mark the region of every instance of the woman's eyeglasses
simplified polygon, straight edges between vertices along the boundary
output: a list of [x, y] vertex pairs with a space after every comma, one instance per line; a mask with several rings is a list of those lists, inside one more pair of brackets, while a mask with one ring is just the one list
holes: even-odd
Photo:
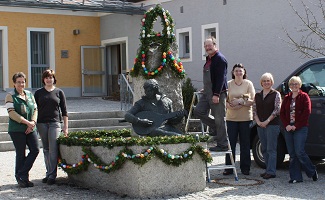
[[23, 81], [17, 81], [14, 83], [19, 84], [25, 84], [27, 82]]

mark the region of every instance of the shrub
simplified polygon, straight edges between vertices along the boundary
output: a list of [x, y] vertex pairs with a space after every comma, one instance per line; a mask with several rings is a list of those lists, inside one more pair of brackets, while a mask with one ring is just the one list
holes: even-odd
[[193, 85], [190, 78], [187, 78], [184, 82], [182, 86], [182, 93], [183, 99], [184, 109], [189, 110], [190, 110], [190, 108], [194, 92], [198, 91], [197, 90]]

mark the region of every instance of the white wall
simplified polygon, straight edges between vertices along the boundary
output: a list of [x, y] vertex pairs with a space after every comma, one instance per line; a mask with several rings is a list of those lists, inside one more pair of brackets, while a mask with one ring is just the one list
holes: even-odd
[[[284, 40], [288, 40], [283, 30], [283, 27], [287, 28], [298, 40], [300, 38], [295, 29], [300, 27], [301, 23], [289, 5], [288, 1], [280, 0], [227, 0], [227, 4], [223, 6], [223, 0], [174, 0], [172, 1], [160, 2], [165, 9], [169, 10], [176, 24], [175, 29], [192, 27], [192, 44], [193, 52], [191, 62], [182, 62], [188, 75], [192, 80], [193, 83], [199, 90], [202, 86], [202, 67], [204, 63], [202, 59], [202, 46], [201, 25], [218, 23], [219, 31], [219, 44], [220, 50], [226, 57], [228, 61], [229, 73], [228, 78], [231, 78], [230, 72], [235, 63], [243, 63], [247, 70], [249, 79], [252, 80], [257, 90], [261, 88], [259, 84], [260, 76], [265, 72], [269, 72], [273, 74], [275, 78], [275, 85], [277, 85], [294, 69], [307, 60], [300, 58], [301, 54], [293, 51]], [[101, 39], [107, 39], [117, 37], [129, 37], [128, 51], [129, 55], [129, 68], [133, 67], [133, 60], [136, 54], [136, 50], [139, 46], [139, 42], [140, 20], [143, 16], [117, 15], [110, 15], [102, 17], [101, 26]], [[300, 11], [301, 5], [300, 1], [293, 1]], [[183, 13], [179, 12], [182, 5]]]
[[[283, 39], [288, 40], [282, 28], [286, 28], [299, 39], [295, 28], [300, 26], [300, 22], [287, 1], [279, 0], [247, 0], [243, 1], [237, 0], [227, 0], [227, 4], [223, 6], [223, 0], [207, 0], [203, 1], [197, 0], [178, 0], [163, 4], [163, 7], [169, 11], [175, 20], [177, 29], [184, 27], [192, 26], [193, 48], [193, 61], [188, 63], [184, 62], [184, 66], [189, 76], [197, 88], [202, 88], [202, 76], [201, 69], [204, 63], [200, 58], [202, 45], [201, 34], [201, 25], [215, 23], [219, 24], [219, 43], [220, 50], [226, 57], [228, 61], [229, 73], [228, 78], [231, 78], [230, 72], [235, 63], [243, 63], [247, 69], [248, 77], [253, 82], [257, 90], [260, 88], [259, 81], [261, 75], [265, 72], [271, 72], [275, 78], [275, 84], [277, 85], [294, 69], [308, 59], [301, 59], [299, 53], [293, 51]], [[296, 1], [295, 6], [301, 6], [300, 2]], [[183, 13], [180, 13], [180, 6], [183, 6]]]

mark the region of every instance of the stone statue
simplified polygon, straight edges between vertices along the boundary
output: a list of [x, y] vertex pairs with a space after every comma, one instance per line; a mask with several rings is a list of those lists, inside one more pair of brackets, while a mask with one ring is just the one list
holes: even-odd
[[158, 82], [154, 79], [148, 79], [143, 85], [144, 90], [145, 94], [140, 100], [136, 101], [134, 105], [130, 110], [126, 112], [125, 116], [125, 120], [131, 123], [135, 132], [139, 135], [152, 136], [158, 136], [165, 135], [169, 136], [176, 135], [180, 135], [184, 133], [173, 126], [182, 122], [183, 117], [187, 115], [187, 111], [184, 110], [173, 112], [172, 101], [160, 92]]
[[[160, 92], [164, 94], [168, 94], [168, 98], [172, 99], [173, 105], [173, 109], [178, 110], [184, 108], [183, 101], [182, 91], [182, 87], [183, 79], [176, 77], [170, 67], [165, 67], [163, 73], [154, 79], [158, 81], [159, 85]], [[154, 45], [150, 45], [148, 50], [148, 54], [147, 67], [150, 67], [151, 72], [155, 66], [159, 66], [161, 64], [161, 60], [162, 52], [157, 43], [154, 43]], [[133, 82], [132, 83], [134, 87], [134, 102], [138, 101], [144, 95], [143, 86], [147, 79], [146, 79], [141, 76], [132, 77]], [[170, 45], [170, 49], [175, 55], [177, 52], [177, 46], [176, 41]], [[140, 51], [140, 49], [137, 50]]]

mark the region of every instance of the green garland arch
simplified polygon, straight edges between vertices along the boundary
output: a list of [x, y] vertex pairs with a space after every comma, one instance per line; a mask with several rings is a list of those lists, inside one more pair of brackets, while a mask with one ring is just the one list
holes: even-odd
[[80, 162], [73, 164], [67, 164], [66, 161], [59, 156], [58, 162], [58, 166], [63, 169], [66, 173], [71, 174], [77, 174], [88, 169], [89, 164], [93, 164], [95, 168], [107, 173], [120, 169], [127, 160], [131, 160], [133, 163], [141, 165], [141, 166], [148, 162], [153, 156], [155, 156], [162, 160], [166, 164], [176, 166], [178, 166], [192, 159], [195, 152], [199, 154], [203, 161], [210, 163], [212, 162], [212, 158], [210, 152], [206, 149], [199, 145], [193, 145], [185, 151], [179, 154], [175, 155], [171, 154], [167, 151], [163, 149], [159, 149], [156, 147], [150, 147], [140, 153], [134, 154], [131, 149], [124, 148], [116, 155], [114, 160], [109, 163], [105, 163], [88, 148], [86, 147], [82, 147], [83, 154]]
[[[174, 26], [173, 19], [168, 11], [161, 7], [161, 5], [158, 5], [154, 8], [150, 8], [144, 15], [142, 19], [142, 25], [141, 29], [140, 36], [141, 45], [140, 50], [134, 61], [134, 67], [130, 70], [130, 75], [135, 77], [141, 74], [144, 78], [149, 79], [154, 78], [162, 73], [166, 67], [170, 67], [176, 76], [177, 77], [182, 79], [185, 78], [185, 72], [184, 68], [180, 59], [175, 58], [170, 50], [170, 45], [176, 40], [174, 32]], [[154, 43], [160, 44], [159, 48], [162, 53], [162, 61], [160, 65], [155, 67], [151, 72], [146, 63], [148, 59], [148, 55], [147, 55], [150, 45]], [[161, 23], [163, 27], [162, 33], [153, 31], [153, 23], [157, 20], [158, 16], [161, 18]]]

